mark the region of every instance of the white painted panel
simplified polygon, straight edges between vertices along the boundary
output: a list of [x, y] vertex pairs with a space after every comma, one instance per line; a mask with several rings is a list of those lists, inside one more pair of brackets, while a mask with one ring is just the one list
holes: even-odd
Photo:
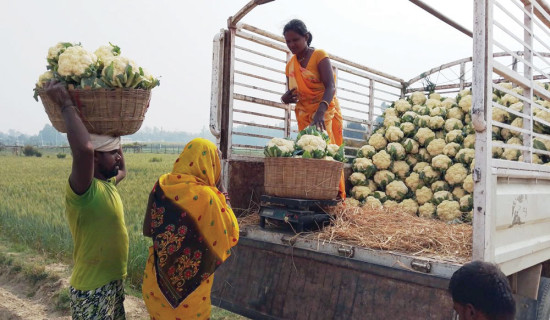
[[496, 218], [494, 242], [495, 262], [499, 264], [506, 274], [511, 274], [550, 259], [550, 182], [545, 180], [527, 179], [497, 178], [496, 195], [493, 201], [494, 214]]

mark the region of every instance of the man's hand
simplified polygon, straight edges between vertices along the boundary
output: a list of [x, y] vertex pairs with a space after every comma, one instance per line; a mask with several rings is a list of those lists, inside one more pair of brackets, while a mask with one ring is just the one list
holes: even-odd
[[63, 84], [55, 80], [53, 80], [45, 84], [44, 88], [46, 93], [54, 103], [58, 105], [62, 109], [66, 107], [72, 106], [74, 105], [72, 101], [71, 97], [68, 91]]

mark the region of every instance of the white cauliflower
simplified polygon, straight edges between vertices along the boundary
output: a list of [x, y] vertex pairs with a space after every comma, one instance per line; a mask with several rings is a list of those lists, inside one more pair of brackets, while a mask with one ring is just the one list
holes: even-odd
[[438, 205], [436, 211], [437, 217], [441, 220], [446, 222], [450, 222], [456, 219], [458, 219], [462, 216], [462, 212], [460, 210], [460, 206], [458, 202], [456, 201], [449, 200], [445, 200]]
[[441, 139], [435, 139], [430, 142], [426, 148], [426, 149], [431, 156], [434, 157], [443, 153], [443, 150], [446, 145], [445, 140]]
[[391, 166], [391, 171], [401, 178], [402, 179], [404, 179], [407, 175], [409, 172], [410, 168], [406, 161], [394, 161]]
[[[105, 67], [102, 69], [102, 79], [107, 83], [114, 87], [134, 87], [144, 80], [145, 77], [140, 75], [139, 70], [139, 66], [132, 60], [126, 57], [120, 56], [114, 56], [112, 57], [106, 57], [103, 61]], [[130, 71], [131, 68], [130, 77], [127, 71]]]
[[413, 122], [416, 117], [418, 116], [416, 112], [412, 111], [406, 111], [401, 118], [402, 123], [409, 122]]
[[434, 204], [428, 202], [423, 204], [418, 208], [418, 210], [419, 216], [423, 218], [433, 218], [435, 214], [436, 208]]
[[464, 196], [468, 194], [461, 186], [457, 186], [453, 189], [452, 194], [455, 200], [459, 200], [460, 199]]
[[385, 192], [381, 191], [376, 191], [371, 195], [375, 198], [382, 202], [385, 202], [387, 200], [387, 196], [386, 196]]
[[394, 103], [394, 107], [398, 112], [402, 114], [412, 109], [412, 107], [410, 103], [405, 99], [399, 99]]
[[366, 199], [364, 206], [375, 210], [382, 209], [383, 207], [382, 203], [377, 199], [372, 196], [368, 196]]
[[405, 149], [401, 144], [396, 142], [392, 142], [387, 145], [386, 150], [391, 156], [393, 160], [401, 160], [405, 158], [406, 157], [406, 153]]
[[349, 180], [353, 186], [363, 185], [363, 186], [367, 184], [367, 179], [365, 175], [363, 173], [359, 172], [355, 172], [350, 175]]
[[381, 150], [376, 154], [372, 157], [372, 161], [376, 168], [381, 169], [386, 169], [390, 167], [392, 161], [391, 157], [392, 156], [385, 151], [386, 150]]
[[359, 207], [361, 206], [361, 202], [353, 198], [349, 197], [347, 197], [344, 202], [346, 206], [355, 207]]
[[38, 80], [36, 84], [36, 87], [41, 88], [43, 88], [44, 84], [48, 82], [54, 78], [54, 75], [52, 71], [47, 71], [40, 75]]
[[390, 127], [392, 127], [399, 126], [400, 122], [400, 118], [396, 116], [388, 116], [384, 118], [383, 125], [386, 129], [386, 130]]
[[436, 107], [440, 107], [441, 105], [441, 101], [438, 99], [431, 99], [431, 98], [426, 100], [425, 105], [431, 109], [435, 108]]
[[426, 184], [430, 184], [439, 179], [440, 177], [440, 173], [436, 170], [435, 170], [430, 166], [425, 166], [420, 173], [420, 177]]
[[303, 157], [307, 151], [313, 158], [322, 158], [325, 156], [325, 152], [327, 145], [326, 141], [320, 136], [305, 134], [300, 137], [301, 138], [297, 141], [296, 146], [305, 151]]
[[120, 56], [120, 47], [110, 44], [108, 45], [104, 45], [99, 47], [94, 53], [98, 58], [100, 62], [100, 64], [104, 65], [104, 61], [110, 60], [111, 59], [116, 56]]
[[371, 158], [375, 153], [376, 155], [376, 150], [373, 146], [369, 145], [364, 145], [358, 150], [357, 157], [362, 158]]
[[461, 98], [458, 104], [461, 109], [466, 113], [469, 113], [471, 109], [472, 101], [472, 96], [470, 95], [468, 95]]
[[427, 150], [426, 148], [419, 148], [418, 154], [416, 156], [419, 161], [424, 162], [431, 162], [431, 156]]
[[456, 119], [462, 121], [464, 117], [464, 112], [458, 107], [454, 107], [448, 110], [447, 117], [449, 119]]
[[462, 186], [465, 191], [469, 193], [473, 193], [474, 189], [474, 183], [472, 174], [468, 174], [470, 175], [467, 175], [463, 182]]
[[395, 174], [390, 171], [386, 170], [380, 170], [375, 173], [374, 178], [374, 182], [380, 187], [384, 189], [388, 183], [389, 183], [395, 179]]
[[386, 186], [386, 195], [391, 199], [399, 201], [403, 199], [407, 195], [408, 191], [407, 187], [403, 182], [398, 180], [395, 180], [391, 182]]
[[428, 202], [432, 200], [433, 196], [433, 193], [431, 189], [425, 186], [422, 187], [417, 189], [416, 188], [415, 195], [416, 199], [419, 204], [421, 205]]
[[418, 115], [413, 121], [414, 125], [420, 128], [421, 127], [426, 127], [429, 125], [431, 117], [428, 115]]
[[448, 118], [445, 123], [445, 129], [448, 133], [449, 132], [453, 130], [460, 130], [463, 128], [463, 124], [461, 120], [454, 118]]
[[385, 135], [385, 137], [388, 141], [393, 142], [397, 142], [402, 140], [404, 136], [404, 134], [399, 127], [393, 126], [391, 126], [387, 128]]
[[408, 154], [405, 160], [410, 166], [415, 166], [418, 162], [418, 158], [417, 160], [416, 155], [412, 154]]
[[364, 174], [366, 178], [370, 178], [376, 171], [376, 167], [371, 159], [365, 158], [358, 158], [354, 159], [352, 167], [354, 171], [363, 173]]
[[500, 104], [504, 105], [505, 106], [509, 106], [518, 102], [519, 102], [519, 99], [516, 97], [510, 94], [505, 94], [500, 100]]
[[465, 148], [469, 148], [472, 149], [475, 147], [476, 135], [474, 134], [470, 134], [466, 136], [463, 141], [463, 145]]
[[460, 144], [456, 143], [457, 142], [453, 142], [445, 145], [445, 146], [443, 149], [443, 154], [448, 156], [449, 157], [454, 157], [460, 149], [461, 148]]
[[424, 93], [417, 91], [418, 92], [413, 92], [410, 97], [411, 101], [412, 101], [413, 105], [423, 105], [426, 101], [426, 97], [424, 94]]
[[441, 106], [447, 109], [448, 110], [454, 107], [456, 107], [456, 100], [451, 98], [446, 98], [446, 99], [442, 101]]
[[468, 174], [467, 170], [462, 163], [457, 163], [453, 165], [446, 171], [445, 178], [445, 180], [452, 186], [460, 184], [462, 184], [464, 180]]
[[466, 148], [459, 150], [454, 159], [464, 164], [470, 164], [473, 159], [474, 159], [475, 155], [475, 149]]
[[433, 197], [432, 202], [437, 205], [444, 201], [445, 200], [453, 200], [453, 195], [448, 191], [442, 190], [434, 193]]
[[58, 63], [59, 55], [63, 53], [67, 48], [73, 46], [74, 44], [67, 42], [59, 42], [54, 46], [49, 48], [47, 57], [48, 64], [50, 68], [55, 70], [55, 66], [56, 67]]
[[[544, 163], [538, 154], [534, 154], [533, 152], [531, 159], [531, 163], [536, 164], [544, 164]], [[518, 161], [523, 162], [524, 160], [523, 155], [521, 155], [518, 159]]]
[[354, 186], [351, 191], [351, 193], [356, 200], [362, 201], [364, 200], [370, 195], [371, 191], [369, 187], [363, 186]]
[[405, 178], [405, 183], [410, 190], [415, 191], [424, 185], [423, 181], [421, 180], [419, 174], [415, 172], [412, 172], [409, 176]]
[[97, 68], [98, 64], [98, 58], [92, 53], [90, 53], [80, 46], [73, 46], [66, 49], [63, 53], [59, 55], [58, 67], [57, 71], [61, 77], [76, 77], [77, 79], [91, 76]]
[[433, 107], [430, 111], [430, 116], [433, 117], [437, 116], [446, 117], [447, 111], [447, 109], [441, 106], [436, 106], [438, 107]]
[[453, 162], [448, 156], [441, 154], [436, 156], [432, 159], [431, 166], [435, 169], [440, 171], [444, 171], [448, 169], [453, 163]]
[[442, 116], [431, 116], [428, 125], [430, 129], [435, 130], [437, 130], [443, 128], [445, 121]]
[[264, 150], [264, 154], [269, 157], [290, 157], [294, 151], [294, 141], [286, 139], [280, 138], [272, 138], [268, 143]]
[[413, 136], [416, 130], [416, 126], [413, 123], [409, 122], [404, 122], [400, 124], [400, 129], [403, 133], [405, 137], [409, 137]]
[[401, 211], [413, 216], [416, 216], [418, 211], [418, 204], [415, 200], [411, 199], [404, 199], [399, 205], [399, 207]]
[[500, 147], [493, 146], [492, 149], [492, 157], [495, 158], [501, 158], [504, 151], [504, 149]]
[[445, 134], [447, 133], [443, 130], [437, 130], [433, 133], [435, 133], [435, 139], [445, 139]]
[[450, 187], [447, 182], [443, 180], [438, 180], [440, 181], [435, 181], [435, 182], [431, 184], [430, 189], [431, 187], [432, 192], [445, 191], [449, 191], [450, 189]]
[[445, 137], [445, 141], [448, 143], [454, 142], [456, 143], [460, 143], [462, 142], [464, 138], [462, 130], [452, 130], [448, 132]]
[[413, 168], [413, 172], [420, 173], [425, 167], [430, 165], [429, 163], [425, 162], [418, 162]]
[[434, 133], [431, 129], [427, 128], [419, 128], [417, 132], [414, 137], [416, 141], [418, 141], [420, 145], [424, 146], [428, 144], [435, 138], [435, 134]]
[[403, 146], [407, 154], [417, 154], [419, 150], [419, 146], [418, 142], [410, 138], [406, 138], [402, 143], [402, 147]]
[[441, 101], [441, 95], [438, 93], [432, 92], [434, 93], [430, 93], [429, 95], [429, 99], [435, 99]]
[[[519, 128], [523, 128], [523, 119], [519, 117], [518, 117], [511, 122], [511, 126], [514, 127]], [[521, 132], [519, 131], [514, 130], [510, 130], [512, 135], [517, 136], [521, 135]]]
[[503, 123], [506, 123], [510, 118], [510, 114], [506, 111], [502, 109], [495, 107], [493, 107], [492, 110], [492, 120], [495, 121]]
[[387, 141], [382, 134], [376, 133], [374, 134], [372, 134], [368, 141], [368, 144], [375, 148], [376, 150], [380, 150], [385, 148], [387, 144]]
[[384, 111], [384, 115], [386, 118], [389, 117], [399, 117], [399, 115], [396, 109], [389, 107], [391, 108], [386, 108]]
[[473, 209], [473, 199], [472, 195], [463, 195], [465, 196], [461, 197], [459, 201], [460, 209], [463, 212], [467, 212]]

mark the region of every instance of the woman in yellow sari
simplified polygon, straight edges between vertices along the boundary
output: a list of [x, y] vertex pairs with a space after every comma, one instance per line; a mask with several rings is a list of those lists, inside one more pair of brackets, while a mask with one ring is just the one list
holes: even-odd
[[[323, 50], [310, 47], [312, 35], [301, 20], [293, 19], [284, 26], [283, 33], [289, 50], [294, 54], [286, 66], [286, 71], [288, 90], [280, 99], [284, 104], [296, 103], [295, 110], [299, 131], [311, 125], [320, 130], [326, 130], [333, 144], [341, 145], [343, 141], [343, 122], [341, 110], [337, 99], [335, 95], [336, 91], [334, 76], [328, 54]], [[345, 200], [345, 182], [343, 172], [339, 187], [339, 196]]]
[[153, 245], [150, 249], [143, 281], [142, 294], [151, 319], [209, 319], [211, 310], [210, 294], [213, 282], [214, 272], [231, 254], [231, 248], [237, 244], [239, 236], [238, 226], [236, 218], [226, 201], [224, 194], [218, 190], [221, 173], [221, 166], [217, 148], [213, 143], [205, 139], [197, 138], [187, 144], [175, 163], [172, 172], [161, 176], [151, 192], [144, 221], [143, 232], [145, 236], [152, 237]]

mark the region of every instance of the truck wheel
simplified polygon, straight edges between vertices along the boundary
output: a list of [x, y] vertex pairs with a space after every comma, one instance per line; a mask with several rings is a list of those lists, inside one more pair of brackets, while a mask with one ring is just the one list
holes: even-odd
[[539, 286], [537, 304], [537, 313], [536, 320], [546, 320], [550, 319], [550, 278], [541, 277]]

